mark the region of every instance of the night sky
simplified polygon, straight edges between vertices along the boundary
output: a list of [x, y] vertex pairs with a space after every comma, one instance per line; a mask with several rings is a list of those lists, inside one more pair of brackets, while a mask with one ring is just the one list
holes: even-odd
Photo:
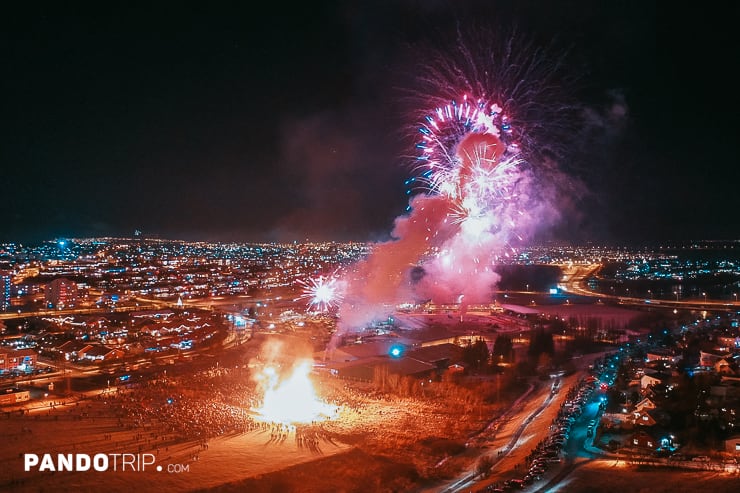
[[564, 209], [564, 220], [539, 239], [623, 243], [683, 239], [737, 239], [740, 209], [738, 202], [738, 43], [735, 34], [740, 16], [737, 6], [700, 4], [694, 10], [669, 4], [659, 8], [646, 1], [404, 1], [267, 2], [251, 8], [246, 2], [188, 7], [175, 3], [150, 7], [99, 6], [82, 10], [63, 6], [4, 7], [0, 37], [2, 112], [0, 146], [0, 241], [36, 241], [58, 237], [131, 236], [136, 229], [162, 238], [228, 241], [383, 240], [407, 205], [403, 182], [409, 175], [409, 109], [402, 104], [403, 91], [413, 90], [415, 67], [429, 45], [444, 46], [458, 29], [477, 23], [504, 33], [515, 29], [535, 42], [560, 48], [579, 84], [564, 89], [582, 105], [581, 116], [558, 164], [582, 188]]

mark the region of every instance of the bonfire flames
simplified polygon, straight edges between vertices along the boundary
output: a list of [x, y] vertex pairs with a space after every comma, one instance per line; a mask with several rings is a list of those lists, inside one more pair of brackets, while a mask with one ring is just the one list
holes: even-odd
[[307, 423], [332, 419], [337, 416], [338, 407], [321, 401], [316, 394], [309, 376], [313, 364], [309, 359], [297, 363], [294, 367], [289, 377], [282, 379], [275, 366], [265, 366], [258, 376], [258, 382], [264, 393], [263, 403], [261, 407], [253, 409], [258, 414], [258, 418], [264, 421], [287, 424], [300, 423]]

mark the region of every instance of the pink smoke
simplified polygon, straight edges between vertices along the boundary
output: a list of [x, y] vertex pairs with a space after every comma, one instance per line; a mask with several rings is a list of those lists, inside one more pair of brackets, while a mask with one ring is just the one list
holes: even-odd
[[[496, 135], [488, 132], [473, 132], [463, 137], [455, 151], [454, 167], [444, 170], [444, 176], [437, 180], [435, 193], [417, 195], [410, 200], [411, 212], [396, 219], [392, 241], [376, 245], [371, 255], [351, 273], [344, 302], [339, 309], [340, 321], [339, 334], [360, 330], [375, 320], [387, 318], [398, 303], [431, 300], [436, 303], [461, 303], [462, 308], [469, 303], [490, 302], [498, 277], [494, 270], [497, 259], [510, 253], [512, 240], [519, 241], [533, 233], [545, 210], [555, 210], [551, 205], [540, 204], [539, 198], [548, 199], [536, 193], [529, 173], [516, 166], [516, 162]], [[421, 279], [412, 281], [409, 270], [422, 266], [424, 274]]]

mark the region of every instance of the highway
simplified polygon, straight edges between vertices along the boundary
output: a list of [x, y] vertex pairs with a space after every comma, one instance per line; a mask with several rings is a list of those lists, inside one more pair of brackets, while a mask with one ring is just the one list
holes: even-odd
[[623, 305], [656, 306], [654, 307], [699, 310], [717, 310], [740, 309], [740, 302], [736, 301], [703, 299], [673, 300], [638, 297], [620, 296], [597, 292], [588, 288], [587, 280], [596, 275], [603, 266], [599, 264], [577, 264], [568, 263], [556, 265], [563, 271], [561, 282], [564, 291], [580, 296], [597, 298], [603, 300], [611, 300]]

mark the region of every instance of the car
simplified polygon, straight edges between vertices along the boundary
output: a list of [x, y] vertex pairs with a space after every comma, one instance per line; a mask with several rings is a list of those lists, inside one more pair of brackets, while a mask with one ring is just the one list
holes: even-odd
[[525, 485], [523, 480], [519, 479], [511, 479], [504, 482], [504, 486], [513, 489], [523, 489]]
[[711, 461], [710, 457], [706, 456], [695, 456], [697, 457], [693, 457], [691, 460], [695, 462], [709, 462]]

